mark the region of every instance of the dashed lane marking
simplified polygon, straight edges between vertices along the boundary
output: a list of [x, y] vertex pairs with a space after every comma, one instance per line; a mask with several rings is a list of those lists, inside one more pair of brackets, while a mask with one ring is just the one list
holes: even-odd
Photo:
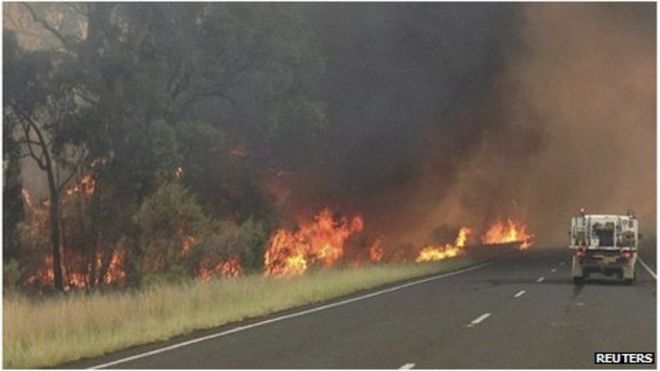
[[258, 327], [292, 318], [298, 317], [363, 300], [367, 299], [421, 284], [450, 277], [483, 268], [499, 261], [494, 260], [463, 269], [418, 280], [348, 299], [323, 305], [305, 310], [268, 319], [254, 323], [240, 326], [227, 330], [174, 344], [153, 350], [97, 365], [90, 367], [92, 369], [106, 368], [131, 361], [151, 356], [176, 349], [205, 341]]
[[470, 322], [467, 326], [468, 327], [473, 327], [478, 324], [480, 323], [489, 317], [490, 317], [491, 313], [485, 313]]

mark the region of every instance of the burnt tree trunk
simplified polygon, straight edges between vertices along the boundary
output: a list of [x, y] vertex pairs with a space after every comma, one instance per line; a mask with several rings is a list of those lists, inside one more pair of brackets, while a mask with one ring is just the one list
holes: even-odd
[[[34, 131], [37, 137], [38, 141], [34, 144], [39, 146], [41, 153], [39, 158], [29, 146], [31, 155], [36, 160], [39, 167], [46, 173], [48, 184], [50, 203], [49, 207], [50, 235], [50, 239], [53, 258], [54, 285], [57, 290], [64, 291], [64, 287], [62, 265], [61, 242], [60, 193], [55, 177], [55, 165], [51, 156], [50, 149], [40, 128], [28, 115], [28, 121], [29, 128], [26, 132], [26, 137], [28, 140], [28, 146], [31, 145], [29, 131], [30, 129]], [[41, 162], [41, 155], [44, 159]]]
[[59, 191], [54, 176], [53, 165], [46, 149], [44, 151], [46, 163], [46, 170], [48, 181], [49, 193], [50, 199], [49, 212], [50, 226], [51, 232], [50, 237], [53, 259], [54, 284], [56, 289], [60, 291], [64, 291], [62, 264], [61, 246], [60, 215], [60, 208]]

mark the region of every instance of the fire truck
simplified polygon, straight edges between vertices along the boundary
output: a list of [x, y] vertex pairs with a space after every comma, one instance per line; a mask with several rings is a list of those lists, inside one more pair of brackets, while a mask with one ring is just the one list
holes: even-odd
[[572, 276], [575, 283], [579, 284], [592, 273], [597, 272], [609, 276], [615, 275], [629, 285], [635, 282], [636, 275], [635, 270], [637, 258], [637, 252], [640, 236], [638, 232], [638, 221], [633, 212], [629, 211], [626, 215], [610, 215], [586, 214], [582, 208], [578, 215], [571, 219], [571, 228], [569, 232], [569, 249], [573, 251], [572, 264]]

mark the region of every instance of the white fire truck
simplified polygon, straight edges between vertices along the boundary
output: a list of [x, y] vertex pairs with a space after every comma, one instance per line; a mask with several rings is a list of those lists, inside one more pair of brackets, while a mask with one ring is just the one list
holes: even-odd
[[593, 272], [599, 272], [609, 277], [615, 274], [627, 284], [634, 284], [636, 276], [635, 271], [637, 256], [637, 250], [640, 237], [638, 230], [638, 221], [633, 212], [629, 211], [627, 215], [606, 215], [586, 214], [582, 208], [578, 215], [571, 219], [571, 229], [569, 233], [569, 248], [573, 251], [572, 274], [575, 283], [580, 283]]

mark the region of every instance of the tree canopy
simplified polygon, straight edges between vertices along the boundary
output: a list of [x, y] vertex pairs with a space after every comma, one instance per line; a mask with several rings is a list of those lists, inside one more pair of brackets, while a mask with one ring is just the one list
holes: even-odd
[[[29, 155], [48, 180], [50, 242], [56, 274], [55, 287], [63, 290], [67, 273], [56, 272], [71, 259], [73, 235], [71, 222], [88, 221], [80, 251], [95, 268], [97, 256], [109, 257], [117, 249], [125, 249], [134, 257], [148, 257], [155, 246], [167, 250], [170, 243], [181, 244], [181, 228], [170, 229], [166, 214], [149, 212], [156, 207], [194, 205], [186, 219], [213, 217], [241, 222], [255, 216], [261, 219], [270, 217], [257, 189], [255, 172], [286, 162], [287, 153], [281, 139], [293, 131], [313, 138], [325, 121], [324, 108], [315, 91], [315, 79], [323, 67], [323, 58], [314, 36], [295, 9], [286, 6], [213, 3], [165, 4], [155, 5], [135, 3], [25, 4], [13, 9], [17, 18], [51, 42], [20, 45], [14, 31], [4, 29], [4, 113], [6, 160], [5, 171], [14, 186], [5, 186], [5, 194], [20, 192], [20, 185], [16, 185], [17, 158]], [[195, 199], [172, 200], [177, 190], [186, 194], [188, 188], [205, 203], [201, 204]], [[19, 206], [14, 207], [5, 223], [16, 225], [20, 219]], [[66, 206], [73, 194], [89, 196], [77, 207]], [[205, 232], [197, 227], [185, 232], [200, 238]], [[88, 182], [89, 192], [80, 190], [80, 182]]]

